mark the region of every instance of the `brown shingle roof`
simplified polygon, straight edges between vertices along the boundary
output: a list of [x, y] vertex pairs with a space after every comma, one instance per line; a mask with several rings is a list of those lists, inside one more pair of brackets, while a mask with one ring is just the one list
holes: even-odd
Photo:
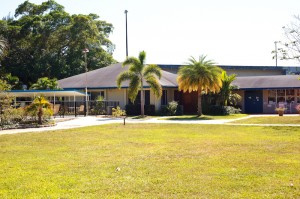
[[[91, 71], [90, 70], [87, 74], [87, 87], [90, 88], [117, 88], [116, 80], [118, 76], [121, 72], [125, 71], [129, 68], [127, 67], [122, 67], [122, 63], [116, 63], [118, 64], [113, 64], [109, 66]], [[61, 88], [68, 89], [78, 89], [85, 88], [86, 83], [85, 82], [86, 73], [85, 73], [73, 76], [63, 79], [59, 80], [58, 83]], [[164, 87], [178, 87], [177, 80], [176, 82], [177, 75], [169, 72], [165, 71], [162, 70], [162, 76], [160, 80], [159, 80], [163, 88]], [[128, 81], [127, 81], [122, 84], [123, 89], [124, 88], [128, 87]], [[145, 82], [145, 87], [149, 86]]]

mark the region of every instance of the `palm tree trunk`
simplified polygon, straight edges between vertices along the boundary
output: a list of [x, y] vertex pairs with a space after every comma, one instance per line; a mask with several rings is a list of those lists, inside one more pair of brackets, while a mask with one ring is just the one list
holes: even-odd
[[197, 112], [198, 116], [201, 116], [202, 114], [202, 85], [200, 82], [198, 85], [198, 107]]
[[198, 88], [198, 113], [197, 111], [198, 116], [201, 116], [202, 114], [202, 90], [200, 88], [202, 87]]
[[42, 108], [39, 108], [38, 113], [38, 124], [40, 124], [41, 126], [42, 122], [42, 118], [43, 112]]
[[144, 91], [143, 86], [143, 82], [141, 79], [141, 116], [144, 117]]

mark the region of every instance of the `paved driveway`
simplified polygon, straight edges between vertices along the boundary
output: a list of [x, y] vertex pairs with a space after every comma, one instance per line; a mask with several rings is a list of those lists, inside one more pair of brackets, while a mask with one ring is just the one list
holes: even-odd
[[[57, 130], [64, 129], [76, 128], [80, 127], [100, 125], [107, 124], [117, 123], [122, 124], [124, 119], [118, 118], [110, 118], [90, 116], [86, 116], [88, 117], [83, 117], [69, 118], [70, 120], [61, 121], [60, 122], [61, 118], [56, 118], [57, 121], [57, 125], [51, 127], [35, 128], [20, 129], [2, 130], [0, 131], [0, 135], [7, 134], [23, 133], [30, 132], [40, 132]], [[160, 117], [142, 120], [142, 119], [136, 120], [138, 119], [126, 119], [126, 123], [152, 123], [185, 124], [224, 124], [228, 123], [232, 121], [243, 119], [250, 117], [258, 117], [263, 115], [251, 115], [242, 118], [234, 119], [211, 120], [161, 120]], [[262, 125], [256, 124], [256, 126], [288, 126], [286, 125], [280, 125], [260, 124]], [[252, 125], [250, 124], [229, 124], [232, 125]], [[300, 125], [296, 124], [297, 125], [287, 125], [290, 126], [300, 126]], [[271, 116], [277, 116], [276, 114]]]

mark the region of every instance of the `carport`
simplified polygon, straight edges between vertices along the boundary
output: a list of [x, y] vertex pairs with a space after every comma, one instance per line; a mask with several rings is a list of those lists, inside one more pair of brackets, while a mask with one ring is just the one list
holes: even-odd
[[3, 97], [7, 95], [14, 97], [14, 105], [16, 108], [19, 104], [19, 102], [20, 102], [21, 106], [23, 106], [27, 104], [25, 103], [30, 101], [21, 101], [17, 101], [17, 98], [29, 98], [33, 99], [37, 96], [42, 96], [47, 97], [51, 99], [52, 97], [51, 103], [53, 103], [53, 107], [54, 109], [55, 105], [60, 103], [61, 101], [57, 102], [56, 98], [60, 97], [64, 99], [61, 103], [66, 103], [66, 98], [68, 98], [68, 103], [70, 104], [72, 103], [73, 105], [67, 107], [74, 109], [74, 113], [76, 117], [77, 114], [76, 109], [77, 111], [76, 102], [76, 97], [83, 97], [84, 100], [85, 94], [79, 91], [75, 90], [67, 90], [69, 91], [61, 90], [10, 90], [12, 91], [0, 92], [0, 97]]

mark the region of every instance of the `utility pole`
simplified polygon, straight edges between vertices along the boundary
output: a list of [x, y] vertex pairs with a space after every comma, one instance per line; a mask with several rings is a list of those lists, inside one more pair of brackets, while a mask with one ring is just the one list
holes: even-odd
[[126, 10], [123, 12], [125, 13], [126, 25], [126, 58], [128, 58], [128, 38], [127, 25], [127, 15], [128, 11]]
[[275, 46], [275, 54], [276, 68], [278, 64], [278, 58], [277, 53], [278, 49], [277, 48], [277, 43], [279, 42], [276, 41], [274, 42]]
[[88, 114], [88, 97], [87, 88], [88, 84], [87, 75], [88, 70], [87, 67], [87, 54], [89, 51], [89, 49], [85, 48], [83, 51], [85, 59], [85, 116], [89, 115]]

